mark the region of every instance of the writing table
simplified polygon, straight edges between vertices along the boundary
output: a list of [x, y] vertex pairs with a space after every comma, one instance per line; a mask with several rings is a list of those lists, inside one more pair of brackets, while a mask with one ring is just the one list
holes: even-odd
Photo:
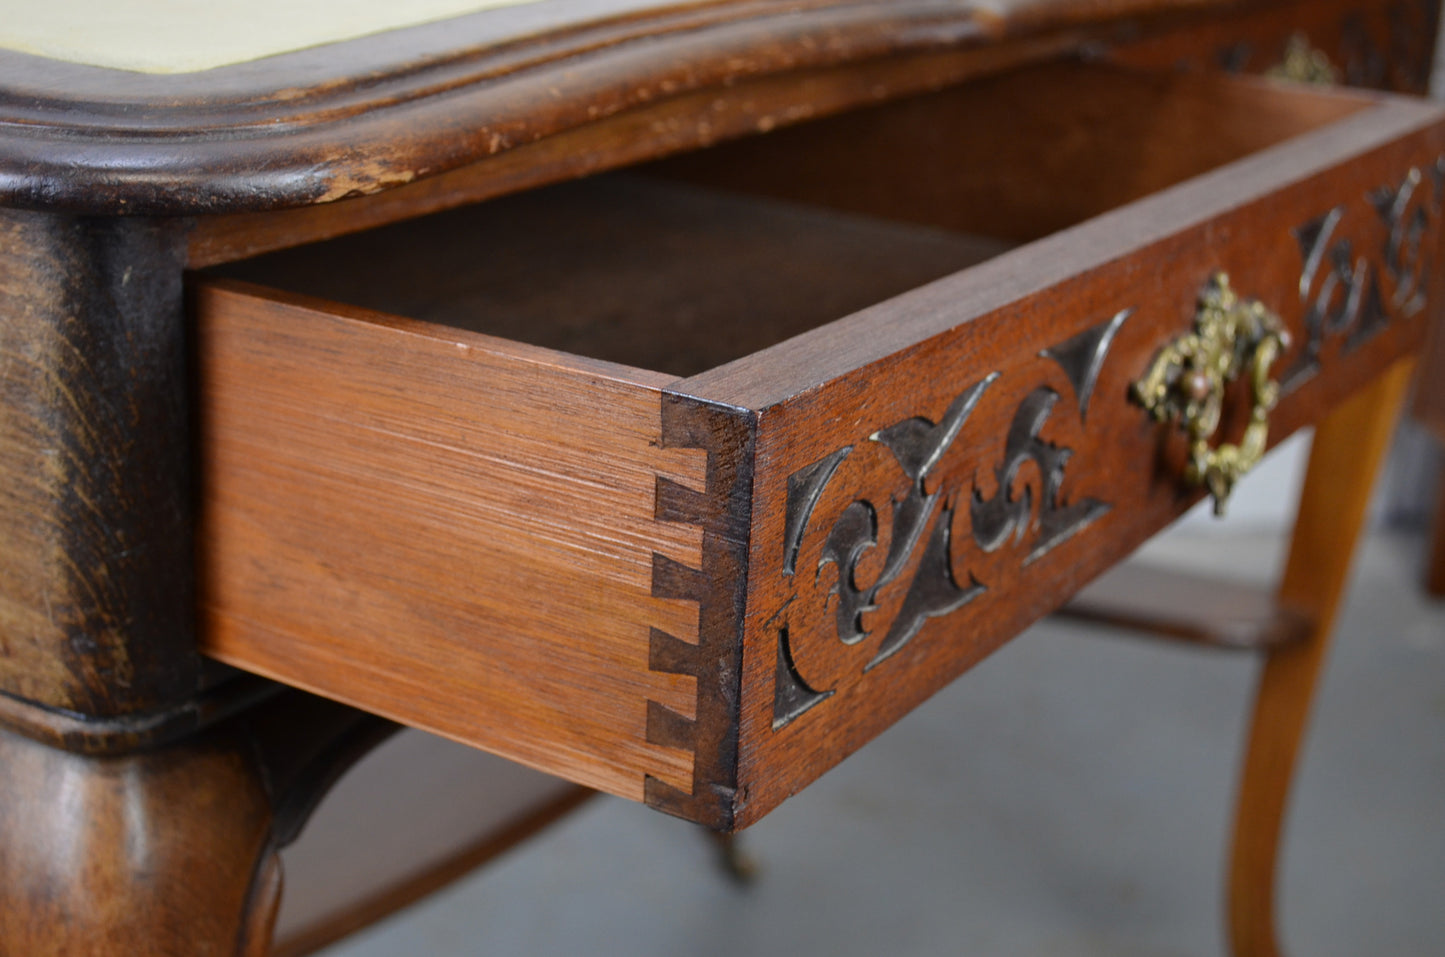
[[0, 824], [0, 929], [25, 952], [264, 952], [281, 882], [276, 857], [339, 772], [397, 720], [725, 831], [749, 825], [1105, 570], [1207, 493], [1219, 504], [1265, 447], [1306, 424], [1319, 426], [1290, 562], [1254, 640], [1270, 645], [1242, 785], [1231, 886], [1232, 941], [1238, 954], [1272, 954], [1272, 878], [1289, 773], [1366, 500], [1413, 355], [1433, 313], [1445, 164], [1442, 112], [1418, 100], [1331, 84], [1420, 92], [1429, 73], [1435, 3], [968, 0], [520, 0], [429, 7], [423, 24], [360, 6], [345, 18], [299, 17], [295, 36], [212, 26], [226, 43], [128, 41], [124, 33], [10, 29], [0, 61], [0, 288], [5, 298], [0, 386], [0, 707], [7, 774]]

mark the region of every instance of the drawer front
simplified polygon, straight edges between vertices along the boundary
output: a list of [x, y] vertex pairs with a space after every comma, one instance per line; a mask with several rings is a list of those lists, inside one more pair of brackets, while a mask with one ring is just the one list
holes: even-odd
[[[729, 364], [683, 379], [225, 281], [200, 281], [195, 297], [202, 390], [204, 650], [232, 663], [715, 827], [743, 826], [759, 818], [1127, 553], [1199, 498], [1182, 484], [1188, 441], [1174, 426], [1156, 423], [1128, 394], [1162, 347], [1191, 328], [1202, 291], [1216, 273], [1281, 316], [1294, 342], [1278, 363], [1285, 393], [1269, 422], [1271, 442], [1299, 427], [1419, 345], [1431, 301], [1445, 144], [1437, 109], [1387, 98], [1320, 129]], [[1226, 401], [1224, 433], [1238, 434], [1249, 398], [1238, 383]]]
[[[757, 421], [748, 519], [747, 584], [731, 596], [743, 610], [735, 822], [744, 826], [809, 782], [1144, 541], [1200, 498], [1182, 482], [1190, 443], [1176, 426], [1156, 423], [1129, 394], [1161, 349], [1190, 329], [1209, 278], [1222, 271], [1241, 296], [1259, 299], [1282, 318], [1294, 343], [1275, 365], [1284, 394], [1270, 418], [1271, 443], [1304, 425], [1421, 342], [1429, 311], [1445, 166], [1445, 140], [1431, 115], [1404, 103], [1256, 156], [675, 388], [755, 411]], [[1230, 392], [1223, 433], [1237, 439], [1251, 402], [1242, 381]], [[652, 795], [661, 804], [687, 800], [659, 784]]]

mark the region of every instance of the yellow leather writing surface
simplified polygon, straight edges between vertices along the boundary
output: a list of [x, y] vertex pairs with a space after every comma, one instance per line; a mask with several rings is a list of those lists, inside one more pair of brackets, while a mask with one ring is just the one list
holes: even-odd
[[539, 0], [250, 0], [57, 0], [40, 2], [0, 2], [0, 48], [87, 65], [139, 72], [166, 74], [195, 72], [489, 9], [533, 3]]

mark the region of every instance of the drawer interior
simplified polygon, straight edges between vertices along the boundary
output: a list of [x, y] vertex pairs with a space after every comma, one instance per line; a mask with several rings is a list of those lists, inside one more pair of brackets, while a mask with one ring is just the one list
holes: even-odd
[[805, 123], [614, 175], [597, 176], [226, 265], [214, 274], [682, 377], [713, 368], [1357, 111], [1371, 102], [1362, 95], [1317, 92], [1267, 81], [1140, 73], [1107, 65], [1070, 62], [1031, 68], [822, 121]]
[[[1436, 262], [1434, 238], [1413, 257], [1390, 243], [1433, 236], [1445, 183], [1445, 115], [1429, 104], [1235, 78], [1140, 74], [1103, 64], [1059, 63], [771, 132], [629, 170], [531, 191], [225, 266], [193, 283], [198, 451], [201, 649], [217, 659], [717, 828], [748, 825], [1036, 619], [1188, 507], [1186, 436], [1155, 423], [1128, 399], [1130, 385], [1197, 311], [1203, 282], [1226, 272], [1244, 296], [1279, 302], [1309, 376], [1271, 415], [1271, 438], [1302, 426], [1407, 351], [1424, 326], [1404, 264]], [[1304, 233], [1325, 223], [1352, 277], [1314, 276]], [[1309, 324], [1308, 296], [1343, 303], [1342, 320]]]
[[267, 256], [227, 268], [227, 275], [345, 303], [675, 375], [691, 376], [978, 262], [1008, 248], [1008, 244], [949, 231], [636, 176], [608, 175], [552, 187]]

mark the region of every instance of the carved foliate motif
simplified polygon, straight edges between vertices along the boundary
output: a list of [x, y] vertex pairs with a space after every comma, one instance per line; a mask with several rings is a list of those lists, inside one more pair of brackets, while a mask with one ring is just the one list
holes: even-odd
[[[989, 581], [971, 571], [970, 555], [981, 565], [1000, 556], [1022, 570], [1108, 514], [1112, 504], [1084, 494], [1069, 502], [1061, 492], [1074, 450], [1048, 438], [1051, 424], [1067, 396], [1042, 380], [1022, 395], [1012, 415], [999, 460], [978, 475], [956, 475], [943, 466], [949, 452], [969, 431], [970, 418], [981, 400], [1002, 386], [995, 372], [966, 387], [935, 420], [921, 415], [894, 422], [795, 471], [789, 478], [783, 539], [783, 574], [792, 582], [792, 594], [767, 624], [777, 640], [773, 728], [779, 730], [906, 648], [932, 619], [947, 616], [988, 595]], [[1397, 180], [1368, 191], [1355, 204], [1332, 207], [1292, 231], [1299, 257], [1299, 346], [1292, 348], [1280, 393], [1293, 391], [1317, 373], [1332, 341], [1347, 355], [1395, 321], [1416, 316], [1426, 305], [1429, 253], [1426, 241], [1436, 227], [1445, 195], [1444, 156], [1427, 169], [1410, 168]], [[1125, 311], [1039, 353], [1064, 371], [1082, 430], [1086, 428], [1090, 402], [1114, 337], [1133, 310]], [[798, 657], [804, 623], [817, 654], [821, 622], [837, 649], [856, 649], [853, 670], [814, 666]], [[878, 467], [850, 469], [866, 447], [885, 449], [897, 482], [887, 488], [863, 487], [862, 474], [878, 475]]]
[[1340, 338], [1346, 351], [1354, 350], [1382, 330], [1393, 317], [1411, 317], [1424, 308], [1427, 276], [1422, 244], [1438, 218], [1445, 193], [1445, 158], [1438, 159], [1426, 172], [1412, 166], [1399, 181], [1370, 190], [1366, 197], [1385, 229], [1385, 241], [1379, 249], [1360, 249], [1343, 233], [1351, 208], [1339, 205], [1293, 230], [1302, 261], [1299, 288], [1304, 333], [1301, 344], [1280, 382], [1285, 393], [1294, 391], [1319, 372], [1321, 353], [1329, 339]]
[[[812, 686], [799, 668], [788, 623], [804, 602], [826, 609], [838, 644], [866, 647], [860, 674], [866, 674], [910, 643], [929, 620], [951, 614], [986, 593], [988, 587], [958, 563], [970, 545], [984, 554], [1012, 545], [1023, 547], [1019, 565], [1029, 565], [1109, 511], [1108, 503], [1086, 497], [1070, 503], [1061, 495], [1065, 472], [1073, 451], [1044, 439], [1045, 427], [1063, 396], [1044, 384], [1025, 394], [1013, 416], [1001, 461], [993, 471], [992, 494], [985, 494], [976, 475], [970, 489], [937, 474], [941, 462], [963, 433], [979, 401], [1002, 377], [993, 372], [960, 392], [936, 421], [917, 415], [878, 429], [865, 439], [888, 451], [900, 483], [887, 491], [859, 491], [827, 515], [817, 513], [825, 494], [839, 478], [856, 447], [844, 447], [794, 472], [789, 478], [783, 544], [784, 574], [795, 580], [795, 593], [771, 623], [778, 641], [773, 726], [778, 730], [837, 690]], [[1060, 367], [1072, 387], [1081, 427], [1086, 420], [1089, 402], [1113, 338], [1131, 312], [1125, 310], [1085, 332], [1040, 352]], [[822, 536], [814, 567], [799, 567], [805, 537]], [[1041, 477], [1037, 488], [1020, 480], [1020, 469], [1032, 461]]]

